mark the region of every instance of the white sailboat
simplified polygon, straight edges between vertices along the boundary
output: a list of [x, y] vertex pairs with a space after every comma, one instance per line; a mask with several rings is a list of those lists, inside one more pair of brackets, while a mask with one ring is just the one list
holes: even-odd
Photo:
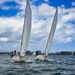
[[21, 47], [20, 51], [20, 55], [16, 55], [12, 57], [12, 60], [15, 61], [19, 62], [22, 61], [27, 62], [27, 60], [25, 56], [26, 56], [25, 53], [27, 51], [28, 47], [29, 40], [31, 29], [31, 23], [32, 17], [32, 13], [30, 5], [29, 0], [27, 0], [26, 7], [25, 15], [24, 22], [23, 31], [22, 36]]
[[33, 56], [37, 55], [36, 54], [35, 50], [34, 52], [33, 50]]
[[45, 52], [45, 54], [43, 55], [38, 55], [37, 58], [39, 60], [49, 60], [47, 58], [48, 54], [48, 50], [49, 51], [51, 47], [52, 41], [56, 27], [58, 18], [58, 8], [57, 8], [55, 13], [53, 21], [49, 35], [46, 47]]

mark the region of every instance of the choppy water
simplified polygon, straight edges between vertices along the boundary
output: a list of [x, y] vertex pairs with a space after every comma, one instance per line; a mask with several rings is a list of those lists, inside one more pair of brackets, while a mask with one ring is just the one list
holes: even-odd
[[73, 55], [74, 56], [70, 55], [50, 55], [49, 58], [55, 59], [55, 62], [41, 62], [27, 63], [15, 63], [10, 61], [11, 59], [9, 55], [0, 55], [0, 75], [75, 75], [75, 56]]

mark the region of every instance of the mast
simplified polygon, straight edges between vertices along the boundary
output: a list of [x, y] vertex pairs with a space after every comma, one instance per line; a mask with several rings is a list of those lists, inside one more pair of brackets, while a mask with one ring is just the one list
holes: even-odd
[[25, 15], [24, 19], [24, 23], [22, 35], [21, 47], [20, 52], [20, 56], [24, 56], [26, 51], [27, 51], [28, 47], [29, 40], [31, 29], [31, 23], [32, 17], [32, 13], [30, 5], [29, 0], [27, 0], [26, 7]]
[[51, 47], [52, 41], [56, 27], [58, 18], [58, 8], [57, 8], [55, 13], [53, 21], [49, 35], [46, 47], [45, 52], [45, 56], [49, 55], [48, 54], [48, 50], [49, 51]]

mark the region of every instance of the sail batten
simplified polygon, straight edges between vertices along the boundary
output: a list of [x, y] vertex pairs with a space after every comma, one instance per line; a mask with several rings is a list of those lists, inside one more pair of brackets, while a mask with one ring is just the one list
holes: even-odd
[[57, 8], [55, 13], [53, 21], [49, 35], [46, 47], [45, 52], [45, 56], [49, 55], [48, 54], [48, 50], [49, 51], [51, 47], [52, 41], [56, 27], [58, 18], [58, 8]]
[[31, 29], [31, 25], [32, 13], [30, 5], [29, 0], [27, 0], [25, 13], [24, 22], [23, 30], [22, 35], [21, 47], [20, 52], [20, 56], [26, 55], [25, 54], [26, 50], [27, 52], [29, 40]]

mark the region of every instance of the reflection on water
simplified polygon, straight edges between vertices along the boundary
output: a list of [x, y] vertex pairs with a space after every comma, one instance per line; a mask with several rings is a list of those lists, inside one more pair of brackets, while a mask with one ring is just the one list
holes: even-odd
[[68, 55], [50, 55], [49, 58], [55, 59], [55, 62], [43, 62], [37, 61], [33, 63], [17, 63], [11, 62], [11, 57], [10, 59], [9, 55], [0, 55], [0, 75], [75, 75], [75, 56], [73, 55], [74, 56]]

